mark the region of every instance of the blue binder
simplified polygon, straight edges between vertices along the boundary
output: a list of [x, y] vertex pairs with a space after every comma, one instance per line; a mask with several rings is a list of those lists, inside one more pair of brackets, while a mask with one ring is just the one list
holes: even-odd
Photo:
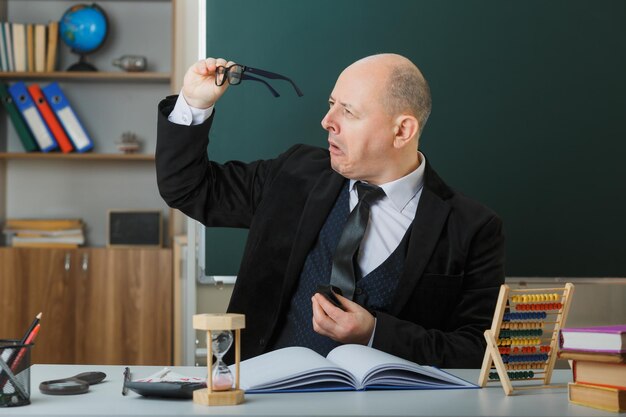
[[42, 88], [43, 94], [72, 142], [77, 152], [84, 152], [93, 148], [93, 142], [81, 123], [76, 114], [71, 107], [69, 102], [57, 82], [54, 82]]
[[49, 130], [44, 120], [40, 114], [31, 96], [30, 95], [24, 82], [18, 81], [8, 88], [9, 93], [12, 97], [14, 102], [34, 137], [41, 151], [47, 152], [58, 148], [58, 145]]

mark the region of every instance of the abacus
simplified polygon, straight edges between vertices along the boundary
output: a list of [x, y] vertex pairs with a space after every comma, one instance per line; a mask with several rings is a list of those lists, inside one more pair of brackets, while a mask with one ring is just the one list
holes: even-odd
[[[501, 286], [491, 328], [484, 332], [487, 346], [478, 383], [482, 388], [488, 383], [501, 383], [506, 395], [510, 395], [516, 390], [522, 390], [542, 388], [556, 388], [550, 382], [557, 355], [559, 331], [565, 323], [575, 285], [568, 283], [562, 288], [544, 288], [511, 290], [505, 283]], [[512, 381], [516, 382], [517, 386], [513, 387]], [[535, 381], [541, 381], [540, 385]]]

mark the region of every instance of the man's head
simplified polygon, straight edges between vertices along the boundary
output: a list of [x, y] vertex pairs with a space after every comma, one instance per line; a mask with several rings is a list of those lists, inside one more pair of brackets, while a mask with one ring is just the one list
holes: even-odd
[[347, 178], [364, 180], [376, 184], [382, 184], [400, 178], [415, 169], [419, 163], [417, 149], [420, 134], [430, 113], [431, 101], [428, 84], [417, 67], [409, 60], [399, 55], [391, 54], [381, 54], [364, 58], [347, 67], [339, 77], [329, 99], [330, 109], [322, 121], [322, 125], [329, 133], [329, 146], [332, 168]]

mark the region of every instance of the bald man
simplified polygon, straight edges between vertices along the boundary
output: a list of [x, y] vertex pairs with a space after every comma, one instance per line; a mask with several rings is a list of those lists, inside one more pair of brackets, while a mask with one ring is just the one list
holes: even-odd
[[[328, 150], [299, 144], [274, 159], [250, 163], [232, 162], [220, 164], [207, 160], [208, 137], [217, 101], [227, 91], [229, 82], [216, 86], [216, 68], [235, 64], [222, 59], [207, 58], [196, 63], [186, 73], [181, 95], [163, 100], [159, 106], [158, 135], [156, 159], [158, 185], [165, 202], [209, 227], [248, 227], [248, 240], [228, 311], [246, 314], [247, 327], [242, 334], [242, 359], [287, 346], [306, 346], [324, 355], [339, 344], [352, 343], [367, 345], [421, 364], [452, 368], [480, 367], [484, 351], [483, 331], [490, 326], [499, 288], [504, 281], [504, 244], [501, 221], [492, 211], [447, 187], [419, 150], [419, 138], [432, 108], [429, 86], [418, 68], [406, 58], [392, 53], [365, 57], [346, 68], [340, 75], [328, 100], [329, 109], [321, 124], [328, 133]], [[358, 205], [360, 183], [378, 187], [384, 192], [371, 204], [366, 229], [355, 257], [354, 272], [356, 282], [353, 297], [336, 296], [335, 304], [316, 290], [332, 283], [335, 254], [352, 210]]]

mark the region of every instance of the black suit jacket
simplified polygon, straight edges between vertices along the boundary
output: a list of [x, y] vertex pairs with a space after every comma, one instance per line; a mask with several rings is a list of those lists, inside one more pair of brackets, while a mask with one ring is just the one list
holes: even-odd
[[[213, 116], [202, 125], [181, 127], [166, 120], [174, 105], [176, 97], [170, 97], [159, 104], [156, 162], [159, 191], [167, 203], [207, 226], [249, 228], [248, 239], [228, 311], [246, 314], [246, 328], [242, 333], [242, 359], [269, 351], [283, 323], [305, 260], [345, 181], [343, 177], [331, 169], [328, 150], [298, 144], [275, 159], [249, 163], [231, 162], [220, 164], [209, 161], [207, 155], [208, 135]], [[501, 220], [488, 209], [450, 189], [427, 163], [425, 171], [424, 186], [410, 236], [407, 257], [390, 312], [375, 312], [377, 319], [373, 347], [418, 363], [450, 368], [465, 367], [480, 367], [485, 347], [483, 333], [490, 325], [500, 285], [504, 282], [504, 248]]]

